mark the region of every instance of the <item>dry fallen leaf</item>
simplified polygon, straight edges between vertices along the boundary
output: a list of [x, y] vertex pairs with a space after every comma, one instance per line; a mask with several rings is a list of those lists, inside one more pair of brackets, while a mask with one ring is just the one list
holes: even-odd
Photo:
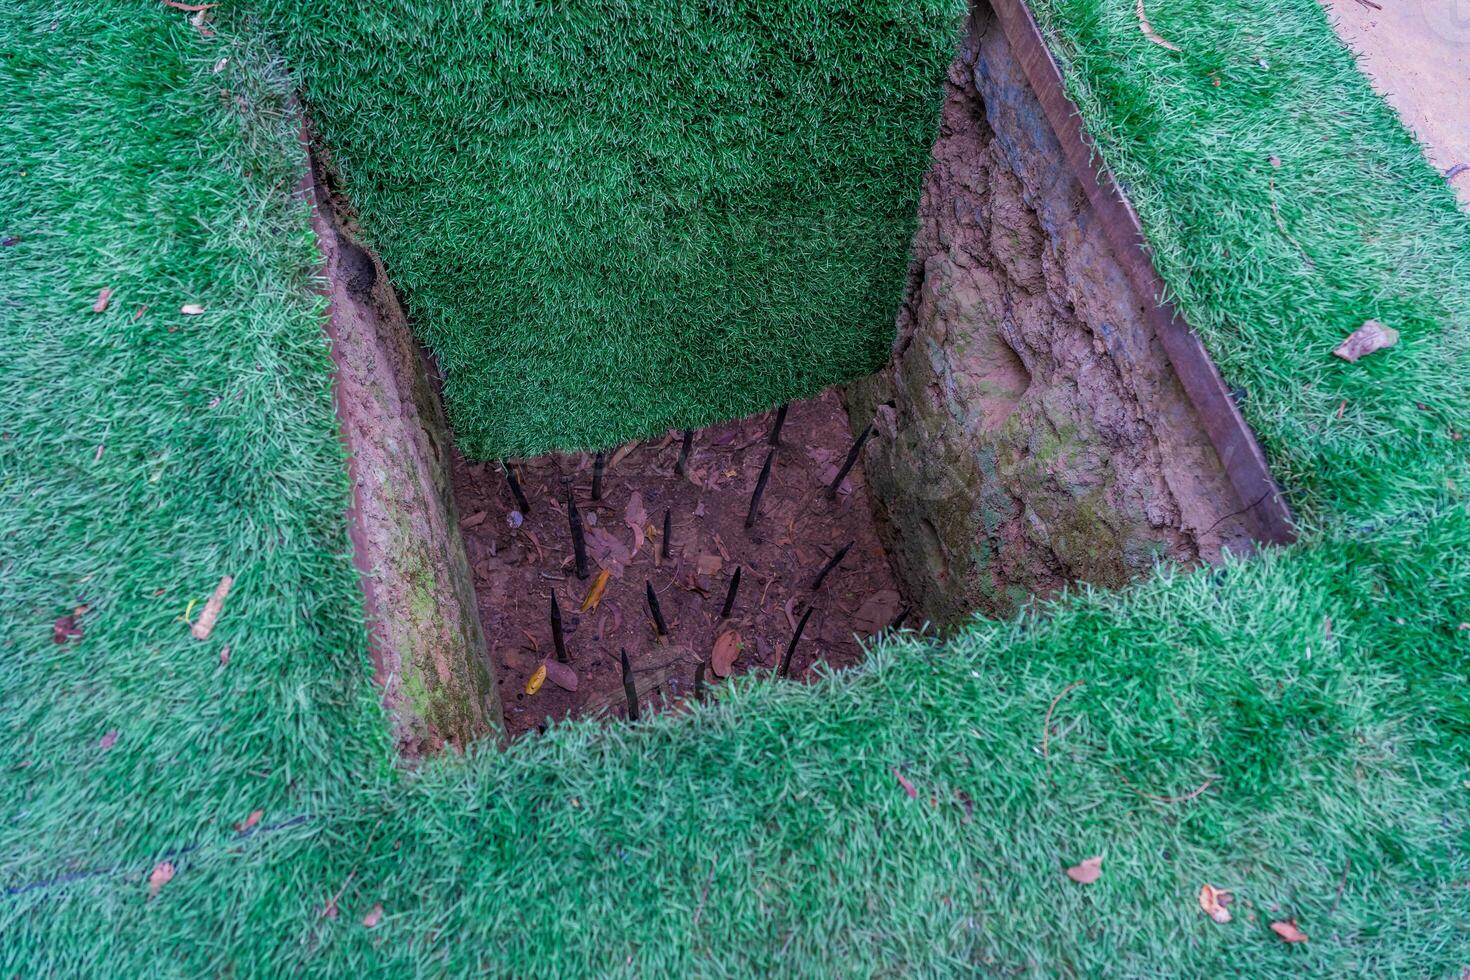
[[73, 638], [80, 638], [83, 634], [82, 630], [74, 615], [64, 615], [56, 619], [53, 624], [53, 642], [59, 645], [63, 645]]
[[1216, 922], [1221, 924], [1230, 922], [1232, 917], [1227, 907], [1232, 897], [1229, 891], [1216, 888], [1209, 884], [1204, 884], [1201, 889], [1199, 895], [1199, 902], [1201, 909]]
[[120, 733], [116, 728], [105, 733], [99, 741], [99, 747], [105, 750], [110, 749], [115, 744]]
[[648, 515], [640, 492], [634, 491], [631, 495], [625, 509], [624, 521], [634, 533], [634, 541], [633, 554], [639, 552], [644, 542], [645, 534], [644, 529], [648, 523]]
[[1270, 929], [1287, 943], [1299, 943], [1308, 941], [1308, 937], [1300, 931], [1295, 919], [1270, 923]]
[[210, 635], [222, 610], [223, 604], [231, 589], [233, 582], [232, 576], [225, 575], [221, 579], [213, 593], [207, 601], [198, 619], [191, 627], [191, 635], [198, 640], [205, 640]]
[[734, 662], [738, 657], [741, 646], [741, 637], [738, 631], [730, 630], [720, 635], [715, 642], [712, 652], [710, 662], [712, 671], [719, 677], [723, 678], [728, 676]]
[[92, 308], [93, 312], [100, 313], [104, 312], [108, 307], [113, 290], [109, 287], [101, 289]]
[[1100, 878], [1101, 872], [1102, 856], [1094, 856], [1083, 860], [1078, 864], [1066, 869], [1067, 876], [1079, 884], [1092, 884]]
[[221, 667], [227, 666], [229, 664], [231, 652], [228, 644], [221, 649], [219, 657], [219, 663]]
[[180, 312], [185, 315], [199, 315], [203, 313], [205, 309], [203, 305], [191, 303], [182, 305]]
[[565, 690], [573, 692], [577, 691], [579, 679], [577, 672], [570, 666], [554, 660], [546, 660], [543, 665], [545, 676], [555, 684]]
[[547, 668], [545, 663], [541, 664], [528, 680], [524, 690], [527, 695], [534, 695], [542, 688], [547, 676]]
[[914, 784], [894, 767], [891, 771], [910, 798], [917, 799], [918, 795]]
[[381, 921], [383, 914], [383, 907], [381, 902], [375, 904], [372, 908], [361, 920], [363, 925], [368, 928], [373, 928]]
[[251, 812], [244, 822], [234, 824], [234, 827], [237, 833], [242, 833], [249, 830], [258, 824], [263, 816], [263, 810], [258, 809]]
[[175, 867], [170, 862], [159, 862], [151, 872], [149, 878], [149, 895], [150, 899], [156, 896], [161, 888], [175, 876]]
[[700, 554], [697, 559], [696, 567], [698, 575], [711, 576], [718, 574], [723, 564], [723, 560], [719, 554]]
[[474, 528], [484, 522], [488, 515], [487, 511], [479, 511], [474, 514], [462, 519], [460, 523], [461, 528], [466, 529]]
[[609, 569], [604, 568], [598, 575], [587, 595], [581, 605], [580, 611], [584, 613], [595, 610], [598, 606], [606, 589], [611, 573]]
[[1400, 335], [1397, 330], [1385, 326], [1377, 320], [1370, 319], [1366, 321], [1333, 350], [1334, 355], [1351, 363], [1370, 353], [1396, 345]]

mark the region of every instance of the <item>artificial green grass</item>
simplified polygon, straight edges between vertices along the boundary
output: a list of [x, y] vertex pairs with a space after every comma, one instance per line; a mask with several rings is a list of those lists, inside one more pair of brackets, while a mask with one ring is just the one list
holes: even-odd
[[[1149, 17], [1165, 36], [1193, 18], [1188, 57], [1262, 37], [1251, 57], [1310, 65], [1312, 74], [1257, 100], [1254, 89], [1194, 88], [1194, 64], [1165, 57], [1138, 34], [1127, 0], [1078, 0], [1042, 7], [1106, 158], [1128, 182], [1173, 287], [1226, 369], [1307, 519], [1302, 543], [1218, 570], [1160, 578], [1118, 594], [1076, 594], [1008, 623], [978, 622], [948, 643], [904, 635], [859, 670], [809, 687], [743, 678], [706, 709], [631, 726], [564, 725], [535, 740], [393, 772], [367, 675], [340, 511], [345, 505], [310, 268], [284, 82], [245, 21], [206, 43], [173, 11], [27, 4], [0, 29], [0, 126], [13, 153], [0, 186], [0, 211], [22, 241], [0, 250], [0, 387], [7, 399], [0, 449], [0, 719], [5, 724], [0, 880], [7, 889], [95, 868], [110, 873], [0, 897], [0, 967], [25, 974], [568, 974], [939, 973], [1448, 976], [1470, 963], [1469, 689], [1470, 519], [1463, 499], [1466, 453], [1449, 432], [1470, 416], [1463, 347], [1470, 307], [1467, 222], [1340, 49], [1312, 0], [1222, 8], [1153, 0]], [[1281, 213], [1315, 267], [1290, 263], [1257, 211], [1256, 128], [1314, 152], [1345, 115], [1357, 123], [1353, 138], [1302, 168]], [[175, 619], [226, 570], [242, 575], [214, 639], [234, 649], [227, 669]], [[1405, 332], [1399, 346], [1348, 367], [1327, 353], [1363, 307]], [[1235, 890], [1235, 923], [1215, 925], [1194, 904], [1204, 882]], [[55, 647], [49, 624], [79, 599], [91, 603], [80, 642]], [[306, 821], [236, 840], [229, 825], [259, 806], [266, 825]], [[125, 280], [168, 318], [133, 326]], [[1062, 869], [1102, 853], [1103, 879], [1080, 887]], [[1266, 926], [1295, 917], [1310, 942], [1287, 947]], [[168, 857], [179, 872], [148, 901], [148, 869]], [[185, 290], [213, 311], [193, 321], [171, 315]], [[124, 315], [87, 310], [106, 277]], [[1182, 180], [1174, 172], [1202, 153], [1217, 161]], [[360, 918], [381, 901], [383, 922], [368, 930]], [[104, 753], [95, 740], [115, 726], [120, 740]], [[319, 908], [340, 893], [338, 918]]]
[[418, 331], [443, 368], [447, 410], [460, 448], [471, 457], [491, 458], [608, 447], [634, 438], [741, 417], [870, 373], [887, 358], [904, 281], [921, 179], [937, 127], [939, 88], [954, 50], [963, 7], [957, 0], [739, 0], [698, 6], [675, 0], [572, 4], [461, 3], [436, 6], [371, 3], [290, 4], [279, 18], [281, 43], [299, 74], [309, 112], [371, 244], [379, 251]]

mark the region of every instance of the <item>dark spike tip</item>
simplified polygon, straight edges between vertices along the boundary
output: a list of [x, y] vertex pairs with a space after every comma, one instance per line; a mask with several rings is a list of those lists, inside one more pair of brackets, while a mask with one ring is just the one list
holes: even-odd
[[632, 670], [626, 650], [620, 648], [620, 655], [623, 685], [627, 704], [627, 720], [637, 722], [639, 718], [638, 697], [632, 674]]
[[691, 428], [683, 431], [680, 453], [676, 465], [676, 474], [682, 478], [687, 476], [687, 464], [691, 452], [694, 432]]
[[666, 560], [670, 558], [671, 554], [671, 543], [672, 539], [671, 520], [671, 510], [667, 508], [663, 519], [663, 529], [661, 545], [660, 544], [661, 557]]
[[588, 574], [586, 548], [581, 517], [576, 505], [574, 494], [570, 483], [567, 487], [567, 505], [569, 525], [573, 542], [575, 565], [575, 573], [579, 579], [586, 579]]
[[605, 453], [600, 451], [595, 454], [593, 473], [593, 477], [591, 493], [591, 499], [595, 501], [601, 499], [603, 488], [603, 481], [605, 465]]
[[789, 404], [783, 404], [778, 408], [773, 425], [770, 432], [768, 442], [770, 446], [779, 446], [781, 443], [781, 434], [786, 418]]
[[890, 632], [898, 630], [911, 613], [913, 607], [906, 605], [901, 608], [897, 615], [890, 623], [887, 628]]
[[502, 461], [501, 466], [510, 489], [518, 507], [523, 516], [529, 516], [530, 510], [529, 505], [513, 468], [507, 463]]
[[811, 588], [814, 591], [820, 588], [827, 575], [839, 565], [851, 547], [853, 542], [848, 542], [834, 554], [822, 568], [812, 583]]
[[706, 669], [708, 661], [702, 660], [696, 668], [694, 683], [694, 697], [697, 702], [702, 703], [705, 699], [705, 681]]
[[809, 619], [813, 611], [813, 607], [809, 605], [806, 609], [797, 626], [782, 658], [778, 671], [778, 677], [789, 677], [790, 667], [794, 652], [800, 640]]
[[843, 465], [825, 492], [827, 500], [834, 500], [841, 484], [853, 467], [864, 445], [873, 432], [873, 427], [869, 424], [857, 438], [850, 449]]
[[646, 581], [646, 598], [649, 609], [659, 636], [668, 636], [668, 629], [662, 614], [657, 597], [650, 581]]
[[720, 617], [724, 619], [730, 618], [741, 580], [742, 569], [738, 565], [731, 579]]
[[774, 447], [769, 450], [752, 496], [749, 511], [744, 525], [748, 530], [753, 527], [758, 516], [761, 500], [769, 479], [775, 452]]
[[562, 615], [554, 585], [551, 590], [550, 603], [550, 616], [554, 646], [557, 660], [562, 663], [570, 663], [569, 657], [565, 646]]

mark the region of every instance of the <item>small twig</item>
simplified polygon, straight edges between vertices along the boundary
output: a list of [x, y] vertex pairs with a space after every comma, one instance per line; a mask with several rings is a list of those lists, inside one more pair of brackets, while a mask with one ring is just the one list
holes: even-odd
[[1458, 176], [1470, 169], [1470, 164], [1462, 163], [1457, 163], [1448, 168], [1444, 173], [1444, 177], [1447, 182], [1452, 181]]
[[1302, 256], [1308, 268], [1316, 268], [1314, 263], [1298, 240], [1290, 234], [1278, 208], [1276, 201], [1274, 177], [1269, 180], [1270, 203], [1277, 227], [1285, 238], [1292, 243]]
[[1334, 915], [1337, 913], [1342, 895], [1344, 890], [1346, 881], [1352, 866], [1351, 857], [1347, 856], [1345, 866], [1337, 886], [1334, 902], [1331, 910], [1330, 915]]
[[712, 861], [709, 873], [705, 881], [693, 918], [691, 928], [697, 928], [699, 923], [708, 893], [714, 876], [715, 866]]
[[1358, 3], [1364, 6], [1380, 11], [1384, 8], [1374, 0], [1357, 0]]
[[869, 424], [857, 438], [848, 453], [844, 463], [826, 490], [825, 495], [828, 500], [832, 500], [836, 497], [839, 487], [854, 465], [864, 445], [873, 432], [873, 427]]
[[1083, 685], [1086, 681], [1078, 680], [1071, 683], [1052, 699], [1045, 716], [1043, 728], [1042, 751], [1043, 759], [1047, 761], [1047, 775], [1050, 776], [1049, 746], [1050, 728], [1050, 722], [1055, 708], [1062, 698], [1076, 688]]
[[1180, 48], [1157, 34], [1146, 17], [1144, 6], [1144, 0], [1136, 0], [1136, 13], [1141, 31], [1147, 39], [1171, 51], [1180, 52]]
[[1214, 777], [1209, 777], [1196, 789], [1185, 795], [1173, 797], [1163, 797], [1143, 792], [1132, 785], [1121, 772], [1117, 774], [1129, 788], [1139, 796], [1150, 801], [1168, 804], [1175, 804], [1188, 801], [1197, 797], [1209, 788], [1214, 783]]

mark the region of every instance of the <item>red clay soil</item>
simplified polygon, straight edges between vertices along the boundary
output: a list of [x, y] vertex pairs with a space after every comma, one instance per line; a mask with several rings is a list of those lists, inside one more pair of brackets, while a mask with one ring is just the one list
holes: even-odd
[[[585, 714], [627, 715], [618, 651], [627, 649], [643, 714], [676, 706], [692, 697], [696, 669], [723, 632], [737, 630], [742, 644], [731, 673], [776, 669], [806, 605], [814, 611], [791, 661], [791, 678], [805, 678], [819, 662], [835, 670], [852, 666], [864, 657], [860, 640], [886, 629], [901, 610], [900, 595], [871, 518], [859, 463], [832, 502], [823, 494], [853, 444], [847, 420], [834, 392], [790, 406], [756, 526], [744, 528], [751, 496], [767, 453], [773, 413], [696, 431], [685, 478], [675, 474], [681, 439], [675, 434], [608, 452], [601, 499], [591, 500], [592, 455], [549, 455], [513, 464], [531, 509], [523, 516], [497, 463], [469, 464], [455, 453], [454, 489], [483, 624], [511, 737], [544, 727], [549, 721]], [[575, 691], [557, 683], [557, 668], [533, 695], [526, 684], [546, 660], [555, 660], [548, 606], [553, 587], [560, 601]], [[569, 479], [586, 528], [588, 578], [577, 578], [565, 499]], [[657, 637], [645, 598], [645, 583], [651, 583], [670, 633]], [[730, 620], [719, 617], [735, 568], [744, 569]], [[580, 609], [603, 569], [610, 573], [600, 604], [586, 613]], [[812, 582], [830, 558], [851, 541], [847, 555], [815, 591]], [[662, 557], [664, 509], [671, 511], [670, 557]], [[705, 682], [712, 691], [721, 681], [708, 669]]]

